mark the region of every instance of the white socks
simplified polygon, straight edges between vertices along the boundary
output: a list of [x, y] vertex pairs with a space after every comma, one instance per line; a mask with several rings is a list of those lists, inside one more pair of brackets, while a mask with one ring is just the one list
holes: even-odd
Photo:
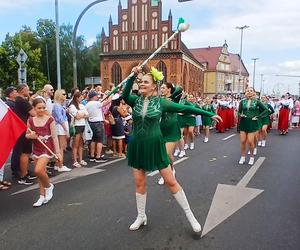
[[190, 223], [194, 232], [198, 234], [201, 230], [201, 226], [194, 216], [193, 212], [191, 210], [185, 194], [182, 188], [180, 191], [173, 195], [176, 200], [181, 207], [184, 211], [188, 220]]
[[147, 225], [147, 217], [145, 213], [146, 202], [147, 194], [148, 193], [142, 194], [136, 193], [136, 199], [138, 215], [136, 219], [133, 224], [129, 227], [129, 230], [133, 230], [131, 231], [137, 230], [139, 229], [141, 225]]

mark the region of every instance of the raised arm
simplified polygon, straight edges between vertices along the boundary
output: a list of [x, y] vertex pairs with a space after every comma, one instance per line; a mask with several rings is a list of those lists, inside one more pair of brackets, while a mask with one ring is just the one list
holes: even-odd
[[134, 81], [136, 77], [136, 75], [135, 75], [128, 79], [128, 81], [126, 83], [122, 93], [122, 97], [125, 102], [132, 107], [133, 107], [135, 102], [137, 98], [137, 96], [133, 95], [130, 94]]
[[211, 112], [206, 111], [195, 107], [192, 105], [186, 105], [178, 104], [168, 100], [162, 98], [161, 101], [162, 111], [164, 112], [183, 113], [191, 114], [202, 115], [211, 117], [215, 116], [215, 114]]
[[181, 99], [183, 88], [179, 86], [178, 86], [174, 89], [176, 90], [172, 93], [171, 98], [174, 102], [179, 103], [180, 99]]

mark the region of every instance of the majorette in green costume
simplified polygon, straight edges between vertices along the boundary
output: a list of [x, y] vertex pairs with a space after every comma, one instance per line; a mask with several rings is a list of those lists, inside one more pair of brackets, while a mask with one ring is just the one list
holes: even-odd
[[[205, 126], [210, 126], [212, 125], [212, 121], [211, 117], [205, 116], [203, 116], [202, 119], [202, 125]], [[212, 104], [206, 104], [202, 106], [202, 109], [209, 112], [215, 113], [215, 111]]]
[[[239, 130], [248, 133], [256, 132], [260, 129], [261, 125], [260, 119], [265, 116], [268, 115], [269, 111], [266, 107], [261, 101], [254, 99], [244, 99], [240, 101], [238, 113], [240, 117], [240, 119]], [[254, 117], [256, 117], [256, 120], [253, 120]]]
[[[181, 136], [180, 126], [178, 121], [177, 114], [177, 113], [164, 112], [161, 119], [160, 126], [163, 137], [166, 143], [167, 142], [176, 142], [180, 140]], [[180, 102], [180, 98], [183, 89], [180, 87], [176, 87], [175, 90], [170, 97], [163, 97], [165, 98], [176, 103]]]
[[129, 166], [147, 171], [159, 170], [167, 167], [170, 163], [169, 158], [166, 151], [165, 142], [162, 135], [160, 127], [160, 122], [163, 112], [183, 113], [187, 113], [205, 115], [212, 117], [214, 114], [191, 106], [178, 104], [158, 96], [147, 97], [131, 95], [130, 92], [136, 76], [133, 77], [129, 78], [123, 91], [122, 96], [126, 103], [130, 105], [133, 109], [132, 118], [133, 116], [133, 128], [132, 141], [129, 143], [128, 148], [127, 157]]
[[[190, 127], [195, 127], [196, 125], [196, 119], [195, 114], [187, 114], [179, 113], [178, 116], [178, 121], [181, 128]], [[188, 106], [200, 108], [199, 106], [194, 106], [196, 105], [192, 103], [185, 99], [181, 99], [179, 103], [183, 105], [187, 105]]]

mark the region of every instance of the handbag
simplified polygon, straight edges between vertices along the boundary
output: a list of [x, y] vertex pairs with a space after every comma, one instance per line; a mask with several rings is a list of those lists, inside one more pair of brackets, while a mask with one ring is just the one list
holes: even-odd
[[115, 125], [116, 124], [115, 119], [111, 113], [109, 113], [108, 116], [108, 118], [110, 125]]
[[74, 119], [71, 115], [71, 120], [69, 126], [69, 133], [70, 137], [71, 137], [75, 136], [76, 132], [74, 124]]
[[93, 134], [93, 132], [88, 122], [87, 123], [87, 119], [85, 122], [85, 126], [83, 136], [84, 141], [88, 141], [92, 140]]

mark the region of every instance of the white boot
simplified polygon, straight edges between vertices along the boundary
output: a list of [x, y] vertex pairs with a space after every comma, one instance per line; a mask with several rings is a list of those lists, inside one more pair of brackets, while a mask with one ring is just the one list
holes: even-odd
[[194, 142], [191, 142], [190, 145], [190, 149], [193, 150], [194, 150]]
[[164, 181], [163, 177], [160, 177], [159, 181], [158, 179], [158, 184], [160, 185], [164, 185]]
[[264, 147], [266, 146], [266, 140], [262, 140], [261, 146]]
[[207, 143], [208, 141], [208, 137], [205, 137], [204, 139], [204, 143]]
[[181, 158], [185, 156], [186, 155], [185, 150], [181, 150], [179, 156], [177, 157]]
[[258, 142], [257, 146], [260, 147], [262, 146], [262, 141], [258, 141]]
[[176, 148], [174, 152], [173, 156], [176, 157], [178, 156], [180, 152], [179, 148]]
[[241, 156], [240, 160], [239, 161], [240, 166], [241, 165], [245, 163], [245, 156]]
[[181, 190], [177, 192], [174, 196], [176, 200], [184, 211], [188, 220], [190, 223], [195, 233], [199, 233], [201, 230], [201, 226], [194, 216], [193, 212], [191, 210], [185, 194], [182, 188]]
[[188, 144], [185, 144], [184, 146], [184, 150], [187, 150], [189, 148]]
[[141, 225], [147, 225], [147, 217], [145, 213], [146, 201], [147, 193], [143, 194], [136, 193], [136, 199], [138, 215], [136, 219], [133, 224], [129, 227], [129, 230], [133, 230], [131, 231], [137, 230], [139, 229]]
[[254, 157], [250, 157], [248, 164], [251, 165], [253, 165], [255, 160], [255, 158]]
[[45, 200], [45, 196], [42, 195], [41, 194], [38, 200], [38, 201], [33, 204], [33, 207], [39, 207], [48, 202]]
[[52, 199], [53, 195], [53, 192], [54, 186], [51, 182], [50, 184], [50, 187], [49, 188], [45, 188], [45, 198], [46, 202], [48, 202]]
[[256, 155], [257, 155], [257, 148], [255, 147], [253, 151], [253, 154]]

